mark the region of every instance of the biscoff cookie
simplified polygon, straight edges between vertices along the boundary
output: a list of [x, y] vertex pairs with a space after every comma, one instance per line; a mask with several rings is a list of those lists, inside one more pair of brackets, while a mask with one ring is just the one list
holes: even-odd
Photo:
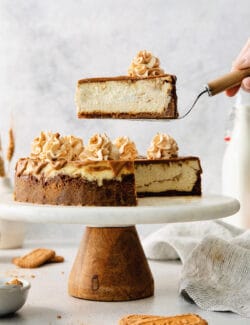
[[160, 316], [146, 315], [129, 315], [123, 318], [119, 321], [119, 325], [183, 325], [208, 325], [207, 321], [206, 321], [199, 316], [195, 314], [187, 314], [185, 315], [179, 315], [167, 317]]
[[48, 263], [60, 263], [64, 262], [64, 257], [63, 256], [55, 255], [55, 256], [51, 258], [51, 259], [46, 262]]
[[142, 321], [150, 319], [153, 321], [156, 319], [158, 319], [162, 318], [162, 316], [144, 315], [133, 314], [124, 317], [119, 321], [119, 325], [126, 325], [135, 324], [135, 322], [140, 321]]
[[48, 249], [42, 248], [38, 248], [25, 255], [22, 257], [14, 258], [13, 261], [14, 264], [22, 268], [35, 268], [40, 266], [44, 264], [51, 259], [55, 257], [55, 251]]
[[21, 257], [15, 257], [12, 259], [12, 263], [18, 266], [18, 262], [20, 258]]

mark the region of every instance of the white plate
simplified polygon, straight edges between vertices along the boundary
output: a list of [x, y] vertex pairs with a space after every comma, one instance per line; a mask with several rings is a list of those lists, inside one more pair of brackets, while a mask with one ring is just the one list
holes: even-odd
[[240, 206], [238, 201], [233, 198], [217, 195], [204, 195], [200, 197], [193, 196], [189, 197], [185, 196], [173, 197], [160, 197], [142, 198], [138, 200], [138, 206], [132, 207], [96, 207], [64, 206], [41, 205], [26, 203], [21, 203], [13, 201], [12, 195], [8, 194], [0, 198], [0, 215], [2, 219], [41, 223], [81, 224], [100, 226], [115, 226], [139, 224], [149, 224], [166, 223], [183, 222], [216, 219], [223, 218], [232, 215], [238, 211]]

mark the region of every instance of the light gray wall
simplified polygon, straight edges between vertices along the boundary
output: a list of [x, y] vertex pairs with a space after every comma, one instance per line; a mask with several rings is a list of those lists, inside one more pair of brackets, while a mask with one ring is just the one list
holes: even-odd
[[[204, 171], [203, 180], [203, 192], [220, 192], [222, 158], [225, 145], [223, 139], [226, 120], [234, 101], [227, 98], [223, 94], [213, 98], [203, 97], [191, 115], [184, 120], [171, 122], [160, 122], [154, 123], [105, 120], [77, 120], [75, 111], [74, 96], [76, 81], [80, 78], [95, 76], [112, 76], [125, 74], [132, 58], [141, 49], [150, 50], [161, 59], [162, 66], [166, 71], [178, 76], [177, 88], [179, 100], [179, 111], [184, 112], [190, 105], [199, 91], [207, 81], [228, 71], [234, 58], [250, 35], [250, 9], [249, 0], [188, 0], [157, 0], [153, 1], [145, 0], [130, 1], [126, 0], [91, 1], [49, 0], [0, 0], [0, 131], [6, 146], [6, 136], [12, 113], [17, 145], [15, 160], [19, 157], [28, 155], [31, 141], [42, 130], [58, 131], [64, 134], [77, 134], [87, 140], [94, 132], [106, 132], [112, 138], [121, 135], [127, 135], [135, 140], [141, 152], [145, 150], [154, 134], [159, 131], [171, 134], [179, 142], [180, 154], [200, 155]], [[79, 226], [55, 226], [37, 225], [29, 227], [28, 237], [60, 237], [80, 236]], [[148, 225], [140, 230], [145, 233], [154, 228]]]

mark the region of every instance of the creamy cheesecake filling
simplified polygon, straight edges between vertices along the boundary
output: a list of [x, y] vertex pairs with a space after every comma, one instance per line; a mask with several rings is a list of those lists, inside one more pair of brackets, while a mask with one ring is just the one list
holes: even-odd
[[79, 83], [76, 94], [76, 102], [79, 114], [84, 113], [93, 113], [97, 112], [112, 113], [129, 113], [129, 114], [145, 112], [146, 113], [162, 113], [167, 108], [171, 101], [171, 95], [172, 85], [169, 81], [169, 77], [162, 77], [162, 78], [131, 81], [127, 82], [119, 81], [89, 82]]
[[18, 176], [25, 175], [30, 176], [30, 175], [34, 176], [38, 179], [44, 178], [47, 179], [55, 177], [59, 175], [65, 175], [69, 176], [73, 178], [77, 177], [81, 177], [91, 182], [97, 182], [98, 186], [102, 186], [104, 180], [111, 180], [122, 181], [122, 176], [134, 173], [133, 163], [125, 161], [106, 161], [84, 162], [77, 161], [65, 162], [65, 164], [59, 168], [55, 168], [53, 164], [49, 162], [34, 160], [28, 158], [26, 159], [20, 159], [17, 164], [16, 169], [16, 175]]
[[200, 171], [199, 161], [195, 160], [174, 162], [169, 161], [168, 163], [164, 162], [156, 164], [147, 164], [141, 163], [139, 164], [135, 163], [135, 175], [136, 191], [139, 192], [153, 192], [153, 193], [169, 191], [181, 191], [188, 192], [192, 190], [196, 183], [197, 179], [197, 175]]

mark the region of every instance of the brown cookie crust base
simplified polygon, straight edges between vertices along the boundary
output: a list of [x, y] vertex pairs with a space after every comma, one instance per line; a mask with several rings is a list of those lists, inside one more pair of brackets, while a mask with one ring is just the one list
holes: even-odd
[[131, 174], [122, 176], [122, 181], [110, 180], [103, 180], [103, 186], [98, 186], [96, 182], [90, 182], [81, 177], [72, 178], [66, 175], [59, 175], [52, 178], [46, 179], [42, 177], [39, 179], [31, 175], [25, 175], [15, 176], [15, 187], [14, 198], [16, 201], [40, 204], [62, 205], [99, 206], [134, 206], [137, 204], [136, 200], [134, 175]]

